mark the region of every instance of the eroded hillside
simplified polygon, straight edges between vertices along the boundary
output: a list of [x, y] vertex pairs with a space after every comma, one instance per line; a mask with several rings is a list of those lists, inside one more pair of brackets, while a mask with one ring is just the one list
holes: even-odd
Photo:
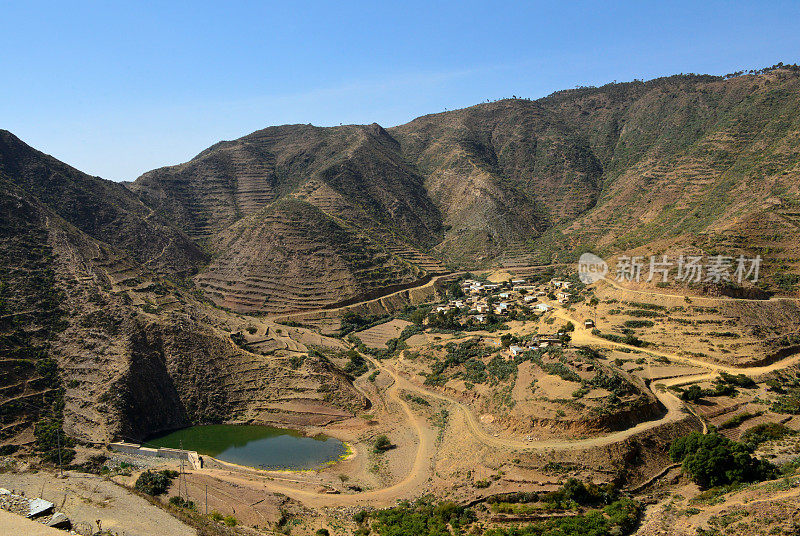
[[[510, 267], [573, 260], [575, 252], [590, 249], [605, 256], [633, 250], [643, 255], [668, 251], [763, 255], [766, 275], [796, 271], [800, 161], [800, 76], [797, 69], [785, 67], [734, 77], [687, 75], [563, 91], [538, 100], [508, 99], [423, 117], [387, 130], [377, 125], [322, 128], [303, 124], [272, 127], [212, 146], [187, 163], [148, 172], [128, 186], [159, 216], [210, 247], [216, 260], [198, 280], [215, 302], [239, 310], [285, 311], [332, 305], [405, 283], [411, 273], [418, 277], [443, 271], [442, 265], [473, 268], [498, 261]], [[355, 256], [371, 256], [380, 246], [379, 269], [364, 270], [344, 262], [330, 286], [306, 234], [309, 222], [293, 220], [285, 209], [287, 200], [301, 200], [317, 210], [303, 209], [312, 222], [326, 221], [364, 239], [349, 248]], [[296, 263], [309, 266], [309, 270], [283, 272], [273, 262], [277, 238]], [[336, 251], [338, 238], [325, 224], [314, 239], [321, 251]], [[231, 283], [230, 268], [259, 263], [261, 254], [265, 262], [245, 268], [245, 276]], [[766, 278], [767, 286], [780, 287], [779, 280]], [[285, 289], [293, 289], [299, 297], [287, 299]], [[404, 275], [397, 272], [402, 264], [410, 265]]]
[[[346, 375], [321, 355], [308, 353], [309, 347], [298, 343], [286, 344], [287, 337], [265, 333], [261, 340], [277, 342], [273, 353], [255, 352], [240, 342], [242, 320], [197, 300], [190, 289], [181, 287], [184, 270], [203, 256], [185, 235], [136, 212], [146, 210], [129, 191], [75, 171], [30, 149], [23, 167], [5, 153], [0, 173], [0, 246], [3, 271], [0, 277], [0, 417], [2, 424], [0, 439], [4, 445], [28, 445], [34, 441], [34, 428], [55, 425], [76, 439], [99, 444], [116, 439], [141, 439], [153, 433], [194, 423], [241, 419], [262, 422], [325, 423], [346, 417], [365, 403]], [[56, 202], [68, 196], [92, 198], [85, 206]], [[143, 239], [163, 248], [136, 248]], [[119, 193], [119, 198], [103, 197], [103, 188]], [[63, 195], [55, 200], [51, 192], [60, 188]], [[317, 336], [313, 344], [331, 344]], [[81, 211], [89, 211], [91, 218], [81, 219]], [[108, 229], [110, 243], [100, 239]], [[148, 266], [158, 267], [165, 275], [160, 275]], [[24, 180], [15, 175], [22, 169]]]

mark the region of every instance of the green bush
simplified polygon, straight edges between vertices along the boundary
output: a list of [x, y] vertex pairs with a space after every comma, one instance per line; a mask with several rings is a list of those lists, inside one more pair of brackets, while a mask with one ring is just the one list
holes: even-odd
[[396, 447], [393, 445], [386, 435], [379, 435], [374, 442], [374, 451], [377, 453], [381, 453]]
[[694, 432], [686, 436], [676, 439], [670, 447], [670, 457], [675, 462], [682, 462], [683, 468], [701, 488], [706, 488], [736, 483], [757, 481], [773, 478], [776, 474], [776, 468], [771, 463], [754, 458], [749, 450], [744, 444], [736, 442], [714, 432], [704, 435], [698, 432]]
[[736, 375], [731, 374], [724, 372], [720, 372], [720, 375], [723, 381], [729, 384], [744, 388], [755, 388], [757, 385], [755, 381], [751, 378], [741, 373]]
[[40, 452], [43, 460], [52, 463], [58, 463], [60, 454], [60, 460], [63, 465], [69, 465], [77, 454], [73, 448], [75, 441], [63, 432], [61, 420], [51, 419], [42, 419], [35, 424], [34, 430], [35, 442], [34, 447], [36, 451]]
[[426, 499], [421, 499], [411, 503], [405, 500], [395, 507], [368, 513], [361, 513], [357, 522], [364, 523], [368, 518], [372, 520], [372, 530], [380, 536], [403, 536], [407, 535], [422, 536], [450, 536], [464, 533], [466, 528], [475, 522], [476, 516], [472, 510], [452, 502], [444, 502], [436, 504]]
[[768, 441], [782, 438], [786, 436], [796, 434], [797, 432], [780, 423], [763, 423], [749, 429], [742, 435], [741, 440], [746, 446], [752, 450], [762, 443]]
[[172, 480], [178, 476], [177, 471], [165, 470], [154, 472], [150, 470], [145, 470], [138, 478], [135, 484], [135, 489], [144, 493], [154, 496], [164, 494], [170, 486]]
[[175, 507], [180, 508], [191, 510], [196, 510], [196, 506], [194, 502], [190, 500], [186, 500], [179, 496], [172, 496], [169, 500], [169, 504]]
[[647, 320], [629, 320], [624, 322], [624, 326], [630, 328], [637, 328], [652, 327], [654, 326], [654, 322]]

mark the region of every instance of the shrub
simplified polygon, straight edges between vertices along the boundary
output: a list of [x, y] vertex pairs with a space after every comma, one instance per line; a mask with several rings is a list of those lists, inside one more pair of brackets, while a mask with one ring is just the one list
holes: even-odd
[[234, 527], [238, 525], [238, 521], [234, 516], [230, 515], [224, 517], [223, 522], [226, 526], [230, 527]]
[[773, 464], [752, 457], [750, 451], [744, 444], [731, 440], [714, 432], [704, 435], [698, 432], [693, 433], [675, 440], [670, 447], [670, 458], [676, 462], [682, 462], [683, 468], [702, 489], [729, 484], [764, 480], [776, 476], [776, 470]]
[[367, 515], [373, 520], [372, 527], [375, 533], [381, 536], [415, 535], [436, 536], [446, 536], [466, 533], [466, 528], [477, 520], [474, 512], [470, 509], [452, 502], [444, 502], [436, 504], [427, 499], [421, 499], [411, 503], [405, 500], [395, 507], [373, 512]]
[[391, 442], [386, 435], [380, 435], [375, 439], [374, 446], [374, 451], [377, 453], [381, 453], [396, 447]]
[[190, 510], [196, 510], [196, 506], [194, 502], [190, 500], [186, 500], [179, 496], [172, 496], [169, 500], [169, 504], [173, 506], [178, 508], [182, 508]]
[[756, 414], [748, 412], [745, 412], [734, 416], [728, 419], [721, 423], [718, 427], [720, 429], [726, 429], [735, 428], [742, 424], [742, 423], [763, 413], [764, 412], [760, 412]]
[[654, 322], [647, 320], [629, 320], [624, 322], [624, 326], [630, 328], [637, 328], [652, 327], [654, 326]]
[[763, 423], [749, 429], [742, 435], [741, 440], [749, 449], [754, 449], [760, 444], [770, 440], [779, 439], [789, 435], [793, 435], [797, 432], [780, 423]]
[[41, 455], [43, 460], [52, 463], [59, 463], [59, 449], [60, 451], [60, 460], [63, 465], [67, 465], [71, 463], [77, 453], [72, 448], [75, 441], [63, 432], [61, 421], [53, 419], [42, 419], [35, 424], [34, 430], [35, 442], [34, 447]]
[[724, 382], [740, 387], [745, 388], [755, 388], [757, 385], [755, 381], [751, 378], [741, 373], [736, 375], [731, 374], [724, 372], [720, 372], [720, 376]]
[[347, 351], [347, 356], [349, 359], [348, 363], [344, 367], [344, 371], [354, 378], [358, 377], [367, 372], [370, 367], [364, 357], [360, 353], [352, 349]]
[[155, 496], [165, 493], [170, 485], [172, 480], [178, 476], [177, 471], [163, 470], [159, 472], [155, 472], [147, 470], [140, 475], [135, 484], [135, 489], [144, 493]]

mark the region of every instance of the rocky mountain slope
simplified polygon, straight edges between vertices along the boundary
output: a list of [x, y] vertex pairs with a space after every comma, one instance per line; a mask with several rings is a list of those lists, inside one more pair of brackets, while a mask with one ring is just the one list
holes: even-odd
[[185, 235], [160, 221], [126, 189], [94, 177], [90, 177], [28, 147], [4, 132], [0, 164], [0, 444], [27, 444], [34, 439], [34, 427], [54, 421], [79, 440], [102, 443], [114, 439], [141, 439], [153, 433], [199, 422], [219, 422], [239, 417], [264, 422], [313, 422], [341, 418], [364, 404], [347, 377], [324, 357], [310, 356], [298, 362], [287, 353], [257, 354], [234, 343], [242, 320], [197, 300], [192, 291], [181, 286], [182, 276], [195, 268], [205, 255]]
[[[686, 247], [706, 252], [763, 254], [769, 283], [790, 283], [800, 258], [800, 72], [784, 67], [730, 78], [690, 75], [560, 92], [536, 101], [510, 99], [424, 117], [388, 130], [377, 125], [324, 128], [301, 125], [273, 127], [211, 147], [186, 164], [151, 171], [127, 186], [92, 177], [29, 147], [7, 131], [0, 131], [0, 373], [0, 415], [3, 438], [22, 438], [43, 415], [66, 420], [66, 426], [83, 439], [100, 440], [116, 435], [137, 437], [190, 422], [213, 421], [241, 414], [257, 420], [306, 419], [292, 407], [357, 407], [361, 399], [346, 379], [320, 357], [298, 362], [292, 353], [261, 355], [235, 343], [231, 335], [241, 328], [242, 318], [210, 306], [203, 299], [239, 312], [279, 313], [328, 307], [406, 287], [453, 266], [564, 261], [589, 248], [606, 256], [631, 250], [643, 254]], [[281, 391], [288, 384], [303, 385], [298, 391]]]
[[165, 222], [120, 184], [87, 175], [53, 158], [30, 147], [8, 131], [0, 130], [0, 176], [29, 195], [47, 205], [50, 210], [88, 235], [126, 251], [136, 259], [159, 273], [192, 273], [205, 259], [205, 255], [184, 233]]
[[[281, 311], [330, 305], [441, 270], [441, 265], [476, 267], [497, 260], [509, 266], [571, 260], [587, 248], [606, 256], [636, 249], [639, 254], [688, 249], [707, 253], [764, 254], [768, 272], [797, 271], [800, 157], [800, 72], [792, 66], [730, 77], [687, 75], [563, 91], [538, 100], [509, 99], [419, 118], [386, 131], [378, 125], [323, 128], [301, 125], [268, 128], [231, 142], [221, 142], [184, 164], [148, 172], [128, 186], [158, 215], [210, 246], [216, 261], [197, 280], [215, 302], [239, 310]], [[336, 250], [334, 233], [319, 233], [311, 246], [302, 228], [319, 217], [358, 238], [352, 255], [375, 258], [376, 264], [365, 271], [345, 263], [334, 269], [336, 283], [328, 287], [325, 275], [330, 267], [311, 252]], [[279, 258], [291, 258], [306, 270], [284, 272]], [[304, 217], [292, 220], [286, 210], [288, 199]], [[303, 298], [286, 299], [286, 288]]]

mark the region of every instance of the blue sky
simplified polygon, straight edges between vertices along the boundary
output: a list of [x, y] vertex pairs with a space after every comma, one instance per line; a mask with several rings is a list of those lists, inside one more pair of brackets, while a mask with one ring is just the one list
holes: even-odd
[[560, 89], [688, 72], [723, 74], [737, 70], [800, 62], [800, 1], [734, 2], [661, 1], [611, 2], [267, 2], [49, 2], [0, 0], [0, 128], [9, 129], [28, 143], [88, 173], [115, 180], [132, 180], [148, 169], [185, 161], [216, 141], [235, 138], [265, 126], [289, 123], [328, 125], [377, 122], [385, 126], [400, 124], [418, 116], [513, 95], [536, 98]]

